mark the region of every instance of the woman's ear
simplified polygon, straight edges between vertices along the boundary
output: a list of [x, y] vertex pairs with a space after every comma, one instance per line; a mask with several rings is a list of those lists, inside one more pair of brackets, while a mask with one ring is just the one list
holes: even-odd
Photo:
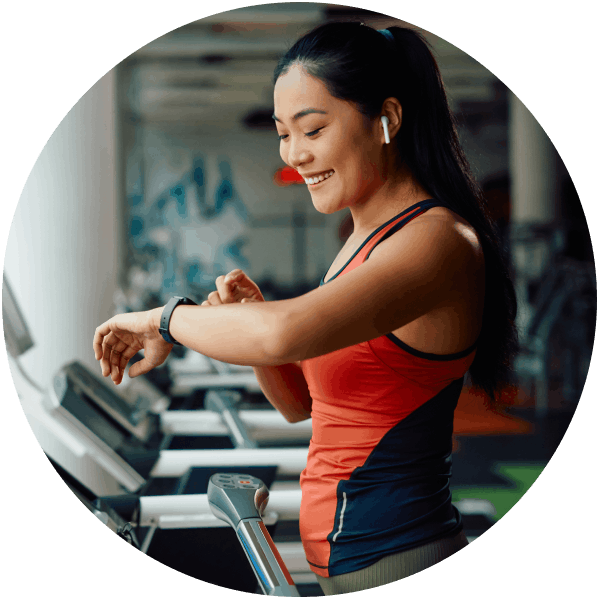
[[381, 110], [380, 121], [381, 123], [381, 116], [385, 116], [384, 121], [386, 121], [387, 127], [384, 127], [382, 122], [380, 126], [383, 141], [387, 142], [384, 129], [387, 128], [387, 133], [391, 142], [400, 129], [402, 122], [402, 108], [400, 103], [396, 98], [392, 97], [385, 100]]

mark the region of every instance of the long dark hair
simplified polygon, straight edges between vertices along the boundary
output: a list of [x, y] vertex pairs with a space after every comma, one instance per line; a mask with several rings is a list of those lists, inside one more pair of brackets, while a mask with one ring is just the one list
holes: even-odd
[[439, 68], [426, 40], [417, 31], [400, 27], [389, 27], [393, 39], [365, 25], [342, 22], [321, 25], [297, 41], [280, 60], [274, 72], [274, 83], [295, 64], [301, 65], [307, 73], [323, 82], [332, 96], [352, 103], [362, 113], [371, 119], [380, 115], [384, 99], [395, 96], [403, 107], [403, 123], [396, 137], [399, 160], [408, 167], [418, 182], [437, 200], [470, 223], [478, 234], [484, 253], [486, 269], [485, 297], [482, 328], [474, 361], [469, 371], [473, 388], [483, 391], [494, 405], [500, 396], [512, 390], [512, 359], [518, 348], [518, 338], [515, 322], [517, 307], [514, 289], [497, 230], [460, 144], [453, 115], [449, 107]]

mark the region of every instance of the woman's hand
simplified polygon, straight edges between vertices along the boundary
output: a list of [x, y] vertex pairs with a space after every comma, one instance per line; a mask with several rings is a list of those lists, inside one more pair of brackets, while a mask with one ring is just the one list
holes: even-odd
[[232, 303], [264, 302], [265, 300], [257, 285], [240, 269], [236, 269], [224, 276], [219, 276], [216, 280], [217, 291], [210, 293], [207, 300], [202, 303], [202, 306], [215, 306]]
[[[144, 358], [131, 366], [128, 374], [131, 378], [144, 374], [163, 363], [171, 352], [173, 345], [165, 341], [159, 332], [160, 319], [163, 306], [149, 311], [116, 315], [96, 329], [93, 344], [96, 360], [100, 360], [103, 377], [111, 375], [112, 381], [118, 386], [121, 382], [128, 362], [139, 350], [144, 349]], [[257, 285], [240, 269], [231, 271], [227, 276], [219, 276], [216, 281], [217, 291], [212, 292], [201, 306], [214, 306], [231, 303], [264, 302], [263, 296]]]
[[100, 360], [103, 377], [110, 375], [116, 386], [121, 383], [125, 369], [130, 359], [140, 350], [144, 349], [144, 358], [132, 365], [128, 376], [132, 378], [146, 373], [164, 362], [172, 349], [173, 345], [165, 341], [159, 333], [159, 323], [163, 307], [148, 311], [116, 315], [98, 327], [95, 332], [93, 344], [96, 360]]

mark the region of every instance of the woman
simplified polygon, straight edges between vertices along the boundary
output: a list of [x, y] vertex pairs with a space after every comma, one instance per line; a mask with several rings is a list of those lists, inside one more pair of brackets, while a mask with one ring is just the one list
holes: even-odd
[[164, 362], [173, 345], [159, 334], [160, 318], [165, 337], [220, 361], [253, 366], [265, 396], [291, 422], [313, 417], [313, 434], [306, 469], [302, 472], [301, 536], [309, 564], [327, 595], [375, 587], [411, 575], [453, 554], [467, 544], [458, 511], [452, 506], [449, 485], [453, 415], [467, 370], [473, 385], [495, 401], [507, 384], [510, 360], [516, 346], [515, 297], [498, 241], [458, 141], [437, 65], [424, 40], [412, 30], [394, 27], [381, 32], [355, 23], [332, 23], [321, 26], [298, 41], [281, 60], [275, 71], [274, 112], [282, 159], [304, 177], [316, 210], [329, 214], [348, 207], [355, 229], [316, 289], [295, 299], [265, 302], [256, 284], [240, 269], [216, 280], [217, 288], [201, 306], [185, 305], [116, 316], [95, 330], [94, 349], [104, 374], [119, 384], [129, 359], [143, 347], [146, 357], [130, 368], [132, 378]]

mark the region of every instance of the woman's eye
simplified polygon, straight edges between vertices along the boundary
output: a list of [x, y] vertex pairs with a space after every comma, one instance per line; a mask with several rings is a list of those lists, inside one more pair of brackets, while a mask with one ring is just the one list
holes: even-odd
[[[323, 127], [313, 131], [305, 133], [305, 136], [311, 137], [316, 135], [321, 131]], [[278, 135], [279, 142], [285, 139], [289, 136], [288, 134]]]

